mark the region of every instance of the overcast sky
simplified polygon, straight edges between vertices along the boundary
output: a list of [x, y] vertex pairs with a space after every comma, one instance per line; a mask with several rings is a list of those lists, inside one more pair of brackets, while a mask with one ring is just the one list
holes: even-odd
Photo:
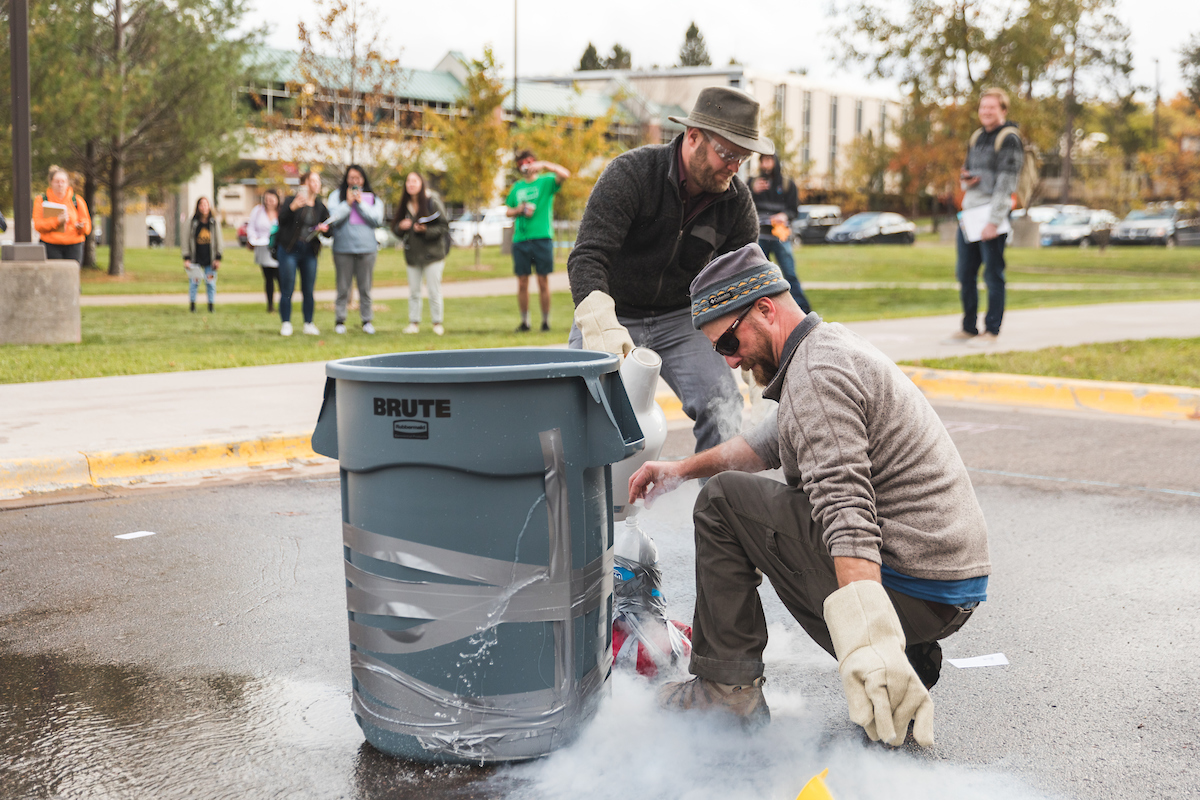
[[[775, 71], [806, 68], [811, 76], [849, 81], [857, 76], [838, 68], [828, 14], [829, 0], [740, 0], [692, 0], [686, 3], [669, 0], [609, 0], [589, 3], [558, 0], [519, 0], [519, 70], [521, 75], [561, 74], [575, 68], [589, 40], [605, 55], [616, 41], [632, 52], [634, 67], [675, 64], [687, 25], [694, 19], [703, 35], [714, 64], [726, 64], [732, 56], [748, 66]], [[361, 0], [379, 9], [384, 19], [384, 34], [392, 46], [401, 48], [401, 66], [429, 70], [448, 50], [458, 50], [470, 57], [478, 57], [489, 42], [508, 77], [513, 71], [513, 0], [453, 0], [431, 3]], [[1119, 13], [1132, 31], [1136, 82], [1152, 88], [1155, 80], [1155, 58], [1159, 58], [1162, 95], [1167, 98], [1182, 89], [1178, 51], [1192, 33], [1200, 33], [1200, 0], [1119, 0]], [[314, 0], [250, 0], [255, 8], [251, 22], [268, 24], [270, 45], [295, 50], [297, 21], [315, 19]]]

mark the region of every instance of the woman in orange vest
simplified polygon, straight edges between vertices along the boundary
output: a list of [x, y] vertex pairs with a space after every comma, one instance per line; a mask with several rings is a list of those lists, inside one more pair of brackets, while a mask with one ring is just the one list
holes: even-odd
[[68, 172], [57, 166], [52, 166], [49, 171], [49, 185], [48, 190], [34, 199], [33, 223], [45, 248], [47, 259], [65, 259], [82, 263], [83, 253], [83, 243], [92, 230], [91, 218], [85, 202], [71, 188]]

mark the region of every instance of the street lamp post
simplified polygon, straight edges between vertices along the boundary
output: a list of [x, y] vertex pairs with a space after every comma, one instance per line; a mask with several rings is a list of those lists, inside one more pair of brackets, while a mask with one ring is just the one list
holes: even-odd
[[9, 0], [12, 112], [14, 243], [0, 247], [0, 345], [77, 343], [81, 342], [80, 289], [79, 265], [75, 261], [63, 259], [47, 261], [42, 243], [32, 243], [32, 197], [31, 118], [28, 31], [28, 0]]
[[12, 101], [12, 126], [14, 245], [4, 245], [2, 257], [7, 261], [44, 261], [44, 249], [41, 244], [32, 244], [32, 191], [31, 124], [28, 35], [28, 0], [10, 0], [10, 85]]
[[514, 122], [517, 121], [519, 112], [518, 95], [518, 0], [514, 0], [514, 41], [513, 64], [513, 102], [512, 111]]

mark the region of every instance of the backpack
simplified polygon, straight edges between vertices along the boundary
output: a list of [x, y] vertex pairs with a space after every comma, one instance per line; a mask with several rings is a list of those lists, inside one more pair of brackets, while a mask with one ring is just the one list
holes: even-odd
[[[994, 142], [995, 153], [999, 153], [1005, 138], [1010, 135], [1016, 136], [1022, 147], [1024, 155], [1021, 168], [1018, 174], [1015, 194], [1017, 203], [1017, 207], [1028, 208], [1039, 182], [1040, 166], [1040, 160], [1032, 147], [1021, 138], [1017, 129], [1013, 127], [1002, 127], [998, 133]], [[983, 134], [983, 128], [974, 130], [969, 140], [968, 149], [973, 149], [978, 139]]]
[[[72, 190], [72, 201], [75, 209], [78, 215], [79, 206], [79, 202], [78, 197]], [[48, 193], [43, 192], [42, 196], [43, 202], [53, 202], [48, 200]]]

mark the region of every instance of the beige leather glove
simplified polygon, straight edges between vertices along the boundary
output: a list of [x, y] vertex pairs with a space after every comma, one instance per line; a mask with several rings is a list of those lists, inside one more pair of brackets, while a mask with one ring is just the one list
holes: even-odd
[[586, 297], [576, 308], [575, 321], [582, 335], [584, 349], [608, 352], [623, 356], [632, 351], [635, 345], [627, 329], [618, 322], [615, 312], [615, 303], [611, 296], [596, 289]]
[[853, 582], [828, 596], [824, 604], [824, 617], [831, 634], [848, 703], [850, 720], [864, 728], [872, 740], [882, 740], [894, 746], [902, 745], [910, 721], [914, 721], [914, 735], [919, 745], [933, 745], [933, 700], [905, 656], [905, 639], [897, 614], [882, 584], [865, 580]]

